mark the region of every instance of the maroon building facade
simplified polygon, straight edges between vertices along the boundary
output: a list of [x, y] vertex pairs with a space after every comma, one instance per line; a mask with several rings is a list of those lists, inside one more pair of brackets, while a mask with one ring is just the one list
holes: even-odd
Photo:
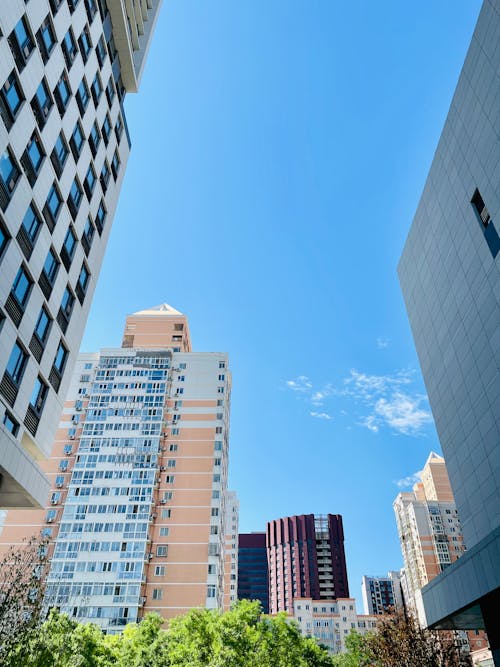
[[341, 515], [318, 515], [311, 514], [282, 518], [267, 523], [266, 542], [269, 572], [269, 604], [270, 614], [282, 611], [293, 613], [293, 599], [300, 597], [309, 597], [313, 599], [349, 598], [349, 592], [344, 547], [343, 523]]

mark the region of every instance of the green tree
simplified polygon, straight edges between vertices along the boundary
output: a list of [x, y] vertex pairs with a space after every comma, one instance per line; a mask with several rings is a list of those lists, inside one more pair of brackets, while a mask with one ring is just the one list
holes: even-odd
[[8, 664], [5, 657], [10, 652], [11, 648], [30, 635], [38, 628], [41, 619], [44, 591], [44, 582], [48, 567], [47, 553], [48, 549], [47, 541], [40, 536], [34, 536], [27, 540], [19, 547], [13, 547], [0, 562], [0, 664]]

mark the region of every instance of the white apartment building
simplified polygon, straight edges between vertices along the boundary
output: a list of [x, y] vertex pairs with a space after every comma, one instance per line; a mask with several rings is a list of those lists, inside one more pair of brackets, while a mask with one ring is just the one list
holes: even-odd
[[37, 464], [48, 456], [84, 329], [103, 258], [131, 145], [122, 104], [126, 93], [137, 90], [161, 0], [2, 0], [0, 7], [0, 507], [36, 507], [44, 504], [49, 484]]
[[345, 640], [351, 632], [355, 631], [362, 635], [376, 631], [378, 619], [377, 615], [359, 615], [356, 610], [356, 603], [354, 598], [343, 598], [328, 600], [314, 600], [310, 598], [296, 598], [293, 603], [293, 617], [297, 622], [303, 635], [315, 637], [319, 642], [327, 647], [330, 653], [335, 654], [345, 652], [346, 648]]
[[390, 571], [387, 576], [362, 576], [362, 595], [365, 614], [375, 614], [380, 615], [398, 609], [403, 609], [403, 597], [401, 583], [401, 573], [397, 571]]

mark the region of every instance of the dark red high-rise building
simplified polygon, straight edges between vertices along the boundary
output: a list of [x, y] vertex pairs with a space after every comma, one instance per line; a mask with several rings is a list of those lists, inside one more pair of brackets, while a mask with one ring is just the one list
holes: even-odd
[[341, 515], [318, 515], [311, 514], [282, 518], [267, 523], [266, 543], [269, 569], [269, 609], [271, 614], [281, 611], [293, 612], [293, 599], [299, 597], [308, 597], [315, 599], [348, 598], [349, 594], [344, 548], [344, 539], [342, 519]]

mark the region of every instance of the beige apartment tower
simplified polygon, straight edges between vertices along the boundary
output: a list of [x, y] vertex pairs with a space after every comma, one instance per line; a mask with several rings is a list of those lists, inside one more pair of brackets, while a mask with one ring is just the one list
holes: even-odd
[[[51, 569], [48, 577], [46, 601], [79, 620], [96, 622], [108, 632], [115, 632], [153, 610], [168, 619], [195, 607], [224, 608], [224, 576], [230, 582], [230, 573], [225, 572], [226, 526], [232, 523], [226, 516], [229, 418], [231, 382], [227, 354], [192, 352], [187, 317], [166, 304], [127, 317], [122, 347], [79, 356], [69, 388], [50, 460], [44, 466], [52, 487], [45, 511], [10, 510], [0, 540], [3, 549], [41, 530], [51, 541]], [[234, 507], [235, 497], [229, 496]]]

